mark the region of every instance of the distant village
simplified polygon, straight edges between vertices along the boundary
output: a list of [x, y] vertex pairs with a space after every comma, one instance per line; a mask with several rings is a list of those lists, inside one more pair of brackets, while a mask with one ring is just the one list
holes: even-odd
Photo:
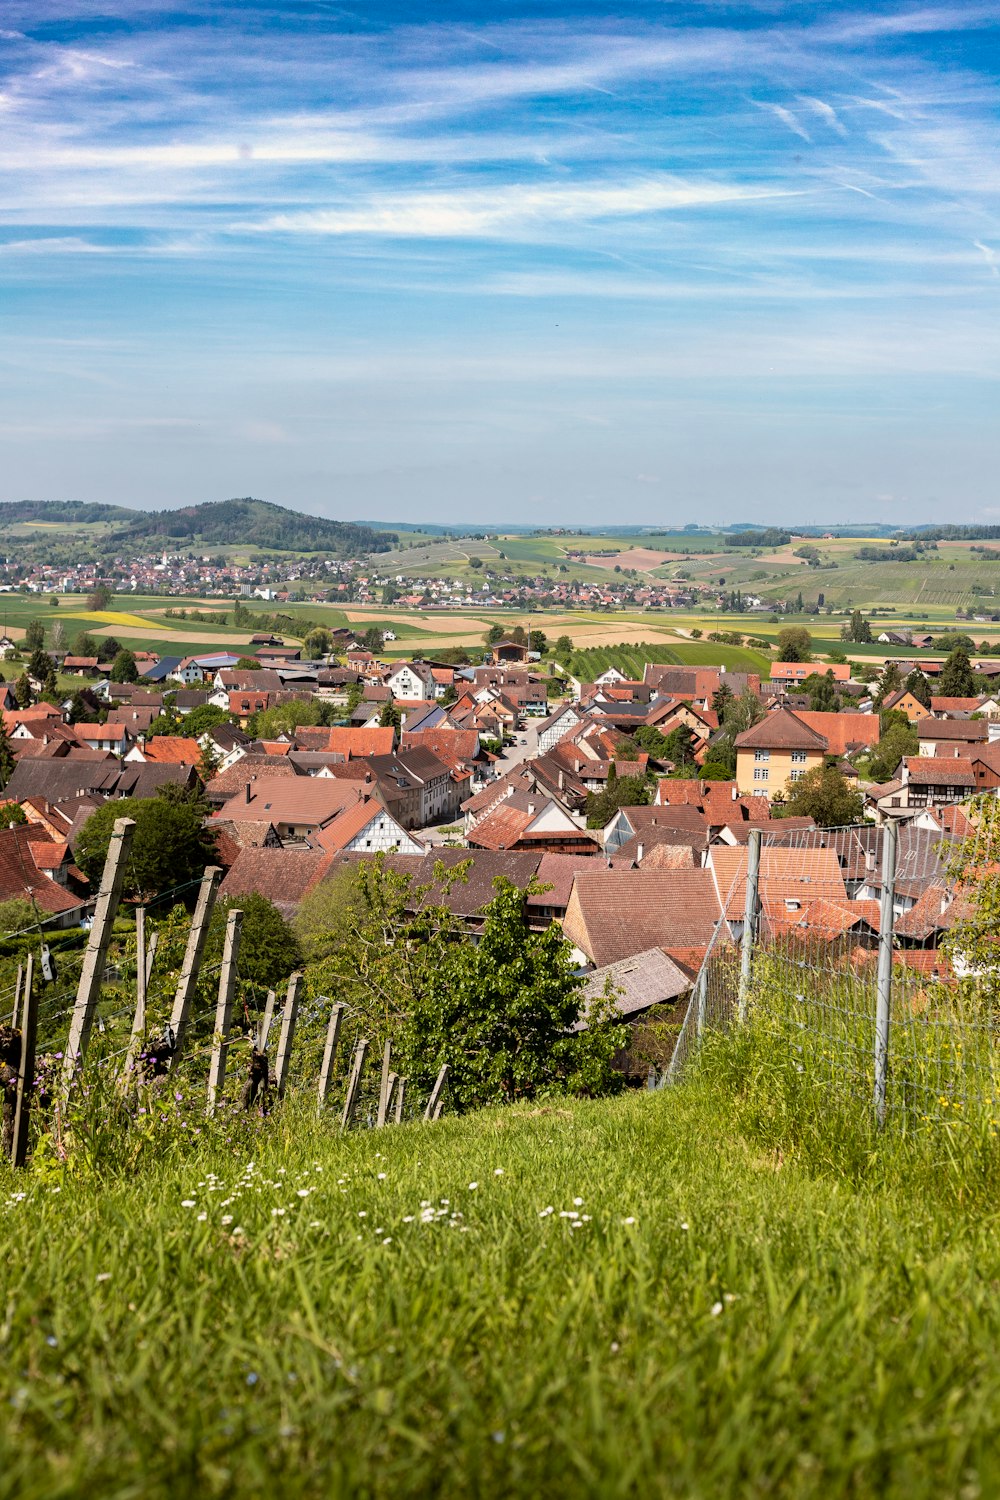
[[[560, 923], [577, 963], [597, 988], [612, 976], [626, 1022], [687, 994], [720, 921], [738, 937], [750, 833], [757, 828], [768, 838], [767, 861], [760, 877], [766, 933], [808, 932], [823, 941], [849, 942], [867, 962], [878, 942], [881, 824], [898, 820], [912, 875], [898, 890], [897, 961], [938, 974], [948, 967], [939, 945], [959, 911], [946, 877], [947, 846], [970, 831], [963, 802], [1000, 782], [1000, 662], [921, 659], [918, 639], [908, 661], [887, 663], [882, 682], [854, 681], [849, 663], [774, 661], [769, 675], [648, 663], [637, 681], [612, 667], [588, 683], [534, 651], [526, 631], [493, 642], [479, 666], [384, 658], [342, 627], [320, 660], [274, 634], [258, 633], [242, 657], [223, 650], [181, 658], [136, 651], [128, 674], [96, 658], [65, 653], [58, 665], [80, 685], [61, 702], [35, 678], [0, 685], [10, 773], [3, 794], [11, 825], [0, 830], [0, 899], [29, 898], [54, 926], [86, 923], [95, 898], [75, 859], [75, 844], [89, 817], [110, 800], [152, 798], [170, 786], [199, 799], [230, 897], [261, 893], [289, 918], [315, 886], [352, 863], [380, 854], [423, 884], [461, 863], [466, 879], [441, 886], [442, 895], [474, 933], [500, 874], [521, 887], [532, 924]], [[802, 834], [831, 819], [797, 808], [798, 793], [829, 777], [852, 798], [851, 826], [801, 845]], [[967, 671], [969, 692], [952, 691], [956, 670]], [[1, 640], [0, 656], [16, 653], [15, 642]]]

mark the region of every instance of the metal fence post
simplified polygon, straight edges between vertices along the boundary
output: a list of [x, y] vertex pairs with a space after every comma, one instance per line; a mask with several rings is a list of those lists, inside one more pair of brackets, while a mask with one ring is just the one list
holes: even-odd
[[753, 950], [756, 938], [759, 909], [759, 882], [762, 830], [754, 829], [749, 832], [744, 921], [741, 944], [741, 959], [737, 1009], [739, 1022], [745, 1021], [749, 995]]
[[880, 911], [875, 1028], [874, 1087], [874, 1106], [877, 1123], [882, 1126], [886, 1114], [893, 957], [894, 907], [898, 834], [898, 824], [890, 820], [884, 825], [882, 844], [882, 883]]

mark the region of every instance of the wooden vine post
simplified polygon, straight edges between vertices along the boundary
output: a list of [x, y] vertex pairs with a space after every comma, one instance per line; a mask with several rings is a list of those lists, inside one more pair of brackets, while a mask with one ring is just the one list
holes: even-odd
[[275, 1067], [275, 1088], [279, 1098], [283, 1097], [287, 1083], [291, 1050], [293, 1042], [304, 975], [296, 971], [289, 979], [287, 989]]
[[443, 1064], [438, 1074], [430, 1097], [424, 1113], [424, 1120], [429, 1121], [439, 1118], [443, 1104], [443, 1090], [449, 1071], [449, 1064]]
[[18, 1073], [11, 1156], [12, 1165], [16, 1168], [22, 1167], [27, 1159], [28, 1136], [31, 1102], [34, 1086], [38, 1009], [38, 1001], [33, 982], [33, 956], [29, 954], [25, 969], [22, 1004], [20, 1008], [21, 1020], [21, 1052]]
[[220, 867], [207, 867], [203, 875], [188, 940], [171, 1016], [172, 1048], [175, 1057], [180, 1052], [183, 1042], [218, 888], [222, 873]]
[[327, 1029], [318, 1088], [318, 1114], [322, 1115], [327, 1101], [339, 1039], [344, 1007], [343, 1003], [336, 1003], [332, 1006]]
[[391, 1088], [391, 1079], [395, 1076], [390, 1072], [391, 1056], [391, 1041], [387, 1039], [384, 1045], [376, 1123], [378, 1129], [385, 1126]]
[[119, 904], [136, 823], [127, 817], [115, 820], [96, 902], [94, 916], [72, 1015], [63, 1068], [62, 1091], [64, 1099], [68, 1096], [78, 1070], [83, 1066], [100, 991], [115, 918]]
[[214, 1114], [217, 1101], [224, 1085], [241, 935], [243, 912], [232, 908], [228, 913], [218, 994], [213, 1044], [208, 1081], [207, 1113], [210, 1117]]

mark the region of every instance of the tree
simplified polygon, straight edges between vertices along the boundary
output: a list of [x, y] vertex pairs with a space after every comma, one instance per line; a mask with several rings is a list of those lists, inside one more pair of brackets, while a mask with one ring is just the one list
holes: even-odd
[[810, 711], [836, 712], [840, 709], [841, 703], [837, 693], [832, 670], [828, 670], [825, 674], [813, 674], [815, 681], [809, 689], [810, 694], [809, 707]]
[[[215, 834], [203, 826], [204, 802], [199, 798], [158, 795], [148, 799], [127, 798], [109, 802], [92, 814], [81, 830], [75, 848], [76, 860], [96, 889], [103, 869], [115, 820], [124, 817], [133, 818], [136, 825], [125, 877], [125, 890], [132, 898], [149, 899], [165, 891], [200, 879], [204, 869], [215, 858]], [[187, 792], [182, 788], [168, 788], [172, 792]]]
[[471, 556], [468, 561], [470, 569], [477, 571], [481, 570], [483, 567], [483, 560], [477, 556]]
[[87, 632], [81, 632], [76, 638], [73, 644], [74, 654], [82, 657], [97, 658], [100, 644], [98, 640]]
[[181, 726], [186, 737], [197, 738], [219, 725], [232, 723], [232, 716], [226, 711], [211, 703], [204, 703], [183, 717]]
[[8, 828], [15, 825], [22, 825], [27, 823], [27, 817], [22, 806], [16, 802], [0, 802], [0, 828]]
[[687, 724], [681, 723], [666, 738], [666, 756], [679, 769], [694, 766], [698, 741], [694, 733]]
[[873, 638], [869, 623], [858, 609], [853, 612], [848, 623], [841, 629], [841, 639], [857, 643], [871, 643]]
[[939, 682], [940, 695], [948, 697], [971, 697], [976, 695], [976, 681], [967, 650], [961, 645], [956, 645], [951, 651], [944, 664]]
[[22, 672], [15, 683], [14, 690], [17, 703], [20, 708], [27, 708], [31, 703], [31, 688], [29, 680], [26, 674]]
[[69, 706], [69, 720], [71, 724], [87, 721], [90, 716], [91, 711], [81, 692], [77, 690], [72, 695]]
[[379, 714], [378, 722], [380, 727], [390, 727], [398, 731], [401, 727], [402, 719], [401, 712], [396, 705], [393, 699], [389, 698], [383, 704]]
[[873, 749], [868, 759], [868, 773], [872, 780], [881, 783], [890, 780], [895, 774], [903, 757], [917, 755], [919, 750], [919, 742], [917, 732], [902, 715], [903, 723], [898, 722], [897, 716], [893, 713], [894, 722], [883, 729], [879, 742]]
[[893, 658], [886, 661], [873, 698], [879, 706], [902, 686], [902, 675], [898, 664]]
[[497, 643], [504, 638], [504, 630], [502, 626], [498, 624], [490, 626], [484, 637], [486, 646], [489, 647]]
[[713, 693], [710, 703], [711, 710], [716, 713], [721, 726], [727, 710], [733, 700], [734, 695], [727, 683], [723, 682]]
[[15, 768], [15, 757], [11, 746], [9, 734], [6, 725], [0, 715], [0, 788], [5, 787]]
[[301, 967], [303, 959], [302, 950], [294, 930], [271, 901], [257, 891], [221, 899], [215, 908], [207, 946], [205, 964], [221, 961], [228, 910], [235, 908], [243, 912], [240, 942], [239, 969], [258, 985], [276, 989], [292, 972]]
[[373, 653], [380, 653], [384, 648], [384, 638], [383, 631], [375, 626], [370, 626], [366, 630], [362, 639], [362, 643], [367, 650]]
[[547, 636], [541, 629], [534, 629], [529, 632], [528, 642], [530, 650], [541, 655], [545, 653], [547, 645]]
[[66, 628], [61, 620], [56, 620], [51, 628], [50, 637], [50, 642], [51, 650], [55, 652], [61, 652], [65, 650], [66, 640]]
[[819, 766], [808, 772], [798, 781], [789, 785], [783, 811], [788, 815], [812, 817], [819, 827], [837, 827], [855, 823], [861, 820], [863, 808], [863, 797], [850, 786], [845, 778], [835, 767]]
[[573, 644], [571, 639], [568, 635], [564, 634], [557, 638], [555, 645], [554, 652], [557, 659], [564, 664], [568, 664], [573, 652]]
[[620, 1085], [610, 1061], [622, 1038], [601, 1004], [588, 1011], [586, 1029], [574, 1029], [581, 1013], [581, 980], [574, 972], [570, 948], [555, 923], [541, 934], [530, 931], [524, 892], [505, 880], [497, 880], [478, 943], [468, 943], [460, 921], [442, 901], [443, 893], [465, 878], [466, 868], [435, 870], [435, 884], [416, 885], [410, 877], [387, 868], [381, 855], [323, 882], [304, 901], [295, 927], [310, 957], [305, 980], [312, 995], [336, 995], [346, 1002], [346, 1046], [359, 1034], [369, 1038], [376, 1050], [392, 1038], [401, 1069], [421, 1092], [429, 1089], [442, 1062], [449, 1062], [449, 1101], [460, 1110], [535, 1096], [540, 1091], [602, 1094]]
[[135, 657], [131, 650], [123, 648], [115, 656], [110, 674], [110, 681], [117, 683], [135, 683], [140, 678]]
[[96, 654], [100, 663], [113, 662], [119, 652], [123, 649], [120, 642], [112, 636], [108, 636], [99, 641]]
[[55, 667], [51, 657], [42, 648], [36, 648], [31, 654], [27, 669], [29, 677], [42, 684]]
[[779, 632], [777, 647], [778, 660], [785, 662], [799, 662], [806, 663], [812, 660], [812, 638], [808, 630], [803, 627], [787, 627]]
[[304, 639], [304, 646], [307, 656], [314, 658], [325, 657], [330, 653], [333, 643], [333, 637], [330, 630], [322, 626], [318, 626], [311, 629]]
[[45, 636], [45, 625], [40, 621], [36, 619], [29, 622], [24, 632], [24, 648], [30, 653], [42, 650], [44, 646]]
[[930, 710], [931, 702], [931, 689], [927, 678], [919, 668], [914, 668], [905, 679], [904, 688], [920, 703], [926, 708]]
[[320, 705], [316, 699], [296, 699], [263, 711], [256, 715], [256, 737], [260, 739], [276, 739], [283, 735], [293, 735], [296, 728], [302, 725], [316, 726], [320, 720]]
[[113, 598], [113, 592], [106, 584], [98, 584], [91, 593], [88, 599], [87, 606], [90, 612], [99, 613], [107, 611]]
[[592, 829], [603, 829], [622, 806], [646, 805], [649, 801], [649, 788], [644, 778], [639, 776], [620, 777], [610, 775], [615, 766], [612, 762], [606, 789], [602, 792], [588, 794], [586, 805], [587, 828]]
[[259, 670], [261, 665], [259, 659], [251, 656], [241, 656], [237, 661], [235, 670], [242, 671]]

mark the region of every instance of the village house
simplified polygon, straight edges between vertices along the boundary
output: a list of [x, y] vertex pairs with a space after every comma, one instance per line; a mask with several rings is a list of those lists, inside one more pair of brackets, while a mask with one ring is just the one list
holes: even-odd
[[826, 738], [801, 720], [797, 714], [787, 709], [778, 709], [766, 716], [761, 722], [736, 737], [735, 744], [737, 755], [736, 780], [740, 793], [761, 793], [771, 797], [784, 792], [788, 785], [802, 779], [809, 771], [822, 765], [828, 747]]

